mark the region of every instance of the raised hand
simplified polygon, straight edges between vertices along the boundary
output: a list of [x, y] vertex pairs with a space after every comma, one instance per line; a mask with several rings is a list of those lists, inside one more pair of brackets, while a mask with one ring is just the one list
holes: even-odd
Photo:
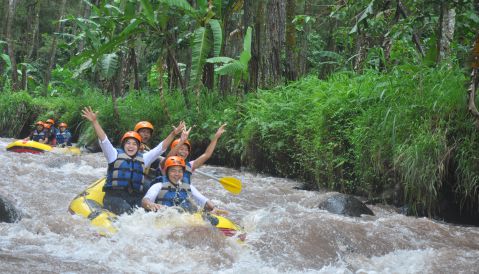
[[184, 121], [181, 121], [177, 127], [173, 126], [171, 127], [173, 127], [173, 131], [175, 135], [177, 135], [181, 133], [182, 133], [186, 126]]
[[180, 141], [183, 142], [184, 142], [189, 139], [188, 138], [190, 132], [192, 128], [191, 126], [187, 131], [186, 128], [187, 127], [185, 127], [182, 132], [181, 134]]
[[219, 127], [221, 128], [218, 128], [217, 133], [216, 131], [215, 138], [219, 139], [222, 134], [223, 134], [225, 130], [225, 126], [227, 125], [225, 122], [224, 124]]
[[83, 110], [82, 111], [82, 116], [92, 122], [96, 121], [97, 119], [97, 113], [99, 112], [94, 112], [90, 106], [86, 107], [85, 106]]

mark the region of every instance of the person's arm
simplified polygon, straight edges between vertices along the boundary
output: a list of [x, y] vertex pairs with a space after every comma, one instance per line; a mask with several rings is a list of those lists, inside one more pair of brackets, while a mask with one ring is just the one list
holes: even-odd
[[102, 141], [99, 141], [100, 148], [101, 148], [106, 159], [109, 164], [113, 162], [117, 159], [118, 153], [118, 152], [113, 146], [108, 138], [104, 138], [106, 139]]
[[85, 107], [82, 111], [82, 116], [91, 122], [97, 135], [100, 140], [100, 141], [104, 141], [107, 138], [105, 133], [98, 121], [97, 118], [97, 112], [94, 112], [91, 107]]
[[204, 209], [205, 210], [217, 215], [228, 215], [229, 213], [228, 211], [219, 209], [208, 199], [204, 196], [192, 185], [191, 186], [191, 193], [196, 203], [197, 203], [199, 207]]
[[39, 142], [45, 144], [47, 144], [49, 139], [49, 134], [47, 133], [46, 132], [45, 137], [44, 139], [40, 139]]
[[216, 146], [218, 139], [220, 138], [224, 131], [224, 126], [225, 128], [226, 124], [223, 124], [217, 131], [204, 153], [196, 159], [195, 158], [194, 163], [192, 167], [193, 170], [198, 168], [200, 167], [211, 157], [214, 150]]
[[71, 143], [72, 136], [70, 132], [68, 131], [66, 135], [67, 135], [67, 139], [66, 137], [67, 141], [66, 139], [67, 146], [72, 146], [72, 141]]
[[33, 135], [33, 130], [29, 135], [30, 136], [28, 136], [22, 140], [27, 141], [28, 141], [32, 139]]
[[154, 148], [144, 154], [143, 155], [143, 159], [146, 167], [147, 166], [148, 166], [156, 160], [159, 156], [165, 152], [176, 135], [182, 132], [184, 127], [184, 123], [185, 122], [181, 121], [177, 128], [173, 126], [173, 129], [167, 137]]
[[106, 134], [99, 123], [97, 119], [97, 112], [94, 112], [91, 107], [85, 107], [82, 111], [82, 116], [91, 122], [97, 135], [99, 139], [99, 143], [106, 158], [108, 163], [111, 163], [116, 160], [118, 153], [106, 136]]
[[162, 141], [163, 151], [163, 152], [167, 150], [169, 147], [171, 143], [178, 134], [182, 133], [185, 127], [185, 122], [183, 121], [181, 121], [178, 126], [179, 127], [174, 127], [173, 125], [173, 129], [171, 133]]
[[180, 147], [185, 143], [188, 139], [189, 134], [192, 128], [191, 126], [187, 131], [186, 128], [182, 131], [179, 143], [172, 149], [169, 152], [167, 156], [167, 158], [171, 156], [176, 156]]
[[160, 192], [162, 187], [162, 183], [157, 183], [150, 187], [150, 188], [147, 192], [142, 200], [141, 204], [144, 209], [152, 211], [156, 211], [155, 212], [163, 207], [162, 205], [154, 203], [156, 199], [156, 198]]

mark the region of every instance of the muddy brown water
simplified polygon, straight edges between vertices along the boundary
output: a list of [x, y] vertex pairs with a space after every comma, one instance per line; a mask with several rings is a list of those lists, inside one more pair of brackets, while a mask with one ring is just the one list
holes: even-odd
[[132, 215], [119, 217], [120, 232], [109, 238], [97, 236], [96, 232], [83, 218], [72, 216], [67, 211], [70, 201], [91, 183], [105, 174], [107, 165], [101, 153], [76, 156], [45, 154], [38, 155], [7, 152], [4, 147], [13, 140], [0, 138], [0, 173], [4, 175], [0, 183], [0, 195], [9, 199], [23, 214], [22, 221], [12, 224], [0, 223], [0, 273], [7, 273], [479, 273], [479, 228], [453, 225], [424, 218], [415, 218], [398, 214], [395, 209], [384, 206], [370, 206], [376, 215], [353, 218], [334, 215], [316, 207], [329, 193], [293, 189], [302, 182], [249, 173], [221, 167], [205, 166], [202, 171], [221, 176], [235, 176], [243, 181], [243, 190], [240, 195], [231, 195], [218, 183], [200, 175], [194, 175], [193, 182], [201, 192], [222, 208], [230, 211], [229, 218], [242, 225], [248, 234], [246, 243], [242, 244], [233, 239], [224, 237], [209, 226], [192, 226], [184, 216], [170, 211], [159, 213], [146, 213], [141, 210]]

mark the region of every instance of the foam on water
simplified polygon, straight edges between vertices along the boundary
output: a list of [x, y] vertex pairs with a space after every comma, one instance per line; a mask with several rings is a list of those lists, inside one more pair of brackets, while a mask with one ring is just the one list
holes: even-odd
[[226, 238], [212, 226], [185, 214], [180, 214], [175, 210], [167, 210], [156, 213], [146, 213], [141, 209], [131, 215], [120, 216], [117, 223], [120, 231], [111, 237], [100, 237], [85, 218], [70, 215], [67, 211], [70, 201], [95, 180], [105, 175], [107, 166], [101, 153], [77, 156], [49, 154], [37, 155], [6, 152], [4, 148], [13, 139], [0, 139], [0, 172], [6, 176], [0, 182], [0, 195], [9, 199], [25, 215], [20, 222], [12, 224], [0, 223], [0, 257], [2, 261], [2, 273], [26, 272], [31, 273], [53, 272], [58, 273], [283, 273], [447, 273], [455, 272], [472, 273], [479, 268], [479, 229], [475, 227], [464, 227], [441, 223], [424, 218], [406, 217], [387, 207], [371, 207], [377, 215], [352, 218], [332, 214], [316, 207], [326, 196], [326, 192], [312, 192], [294, 189], [302, 183], [293, 180], [269, 177], [225, 168], [207, 166], [201, 170], [220, 176], [234, 176], [242, 179], [244, 189], [240, 195], [233, 195], [225, 190], [215, 181], [198, 175], [194, 175], [194, 183], [199, 190], [221, 208], [230, 210], [229, 218], [242, 225], [248, 234], [246, 243], [242, 244], [232, 238]]

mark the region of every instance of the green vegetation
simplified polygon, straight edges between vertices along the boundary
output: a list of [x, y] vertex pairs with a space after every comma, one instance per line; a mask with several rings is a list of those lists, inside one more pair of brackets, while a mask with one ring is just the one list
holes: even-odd
[[[75, 132], [83, 133], [82, 140], [92, 139], [91, 131], [80, 117], [80, 108], [89, 105], [100, 112], [101, 121], [110, 137], [117, 140], [123, 131], [130, 130], [137, 121], [144, 119], [153, 122], [156, 128], [155, 143], [164, 137], [179, 120], [185, 119], [188, 125], [196, 125], [191, 136], [195, 147], [205, 148], [211, 135], [222, 122], [228, 122], [228, 130], [218, 144], [215, 162], [236, 166], [240, 165], [281, 176], [303, 178], [310, 189], [321, 188], [335, 189], [343, 192], [366, 195], [371, 198], [399, 204], [406, 203], [414, 210], [426, 210], [433, 215], [437, 212], [445, 188], [452, 189], [464, 205], [477, 203], [479, 173], [477, 157], [479, 150], [479, 141], [471, 118], [465, 110], [466, 100], [463, 87], [466, 79], [460, 69], [445, 67], [439, 69], [417, 66], [396, 67], [389, 75], [370, 70], [360, 75], [338, 72], [325, 81], [310, 77], [283, 87], [248, 95], [238, 102], [236, 96], [222, 97], [214, 93], [202, 93], [200, 112], [187, 110], [182, 92], [168, 92], [165, 98], [169, 113], [165, 113], [158, 94], [146, 92], [132, 92], [117, 101], [120, 120], [115, 120], [111, 99], [97, 90], [87, 90], [80, 95], [32, 98], [25, 92], [5, 92], [0, 94], [0, 99], [3, 103], [2, 128], [11, 130], [4, 135], [19, 134], [20, 124], [33, 123], [37, 112], [40, 120], [52, 117], [70, 124]], [[192, 100], [196, 95], [192, 92], [188, 95]]]
[[0, 136], [24, 137], [36, 120], [50, 118], [68, 123], [79, 143], [84, 144], [94, 142], [94, 132], [80, 116], [80, 108], [89, 105], [99, 111], [102, 124], [113, 142], [140, 120], [150, 120], [156, 127], [153, 142], [159, 142], [180, 119], [195, 127], [191, 135], [197, 154], [207, 146], [209, 137], [223, 121], [228, 123], [228, 130], [220, 141], [212, 163], [241, 166], [276, 175], [303, 179], [307, 189], [325, 188], [367, 196], [373, 201], [407, 205], [411, 212], [440, 216], [446, 202], [462, 209], [479, 217], [478, 146], [479, 110], [467, 97], [466, 87], [475, 82], [474, 93], [479, 83], [479, 41], [477, 31], [479, 7], [476, 1], [359, 0], [355, 1], [307, 0], [276, 0], [254, 1], [232, 0], [126, 0], [36, 1], [0, 0], [0, 11], [3, 25], [0, 29]]

